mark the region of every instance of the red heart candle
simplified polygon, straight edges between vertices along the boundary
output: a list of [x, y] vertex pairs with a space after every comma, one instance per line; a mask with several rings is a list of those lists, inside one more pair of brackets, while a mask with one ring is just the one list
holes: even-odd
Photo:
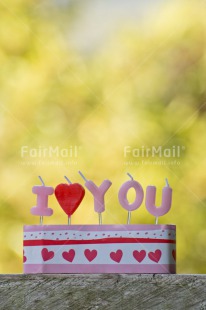
[[64, 211], [69, 217], [70, 218], [71, 216], [76, 210], [80, 204], [83, 199], [85, 194], [85, 191], [81, 184], [76, 183], [72, 183], [74, 184], [59, 184], [55, 189], [55, 195], [59, 204]]

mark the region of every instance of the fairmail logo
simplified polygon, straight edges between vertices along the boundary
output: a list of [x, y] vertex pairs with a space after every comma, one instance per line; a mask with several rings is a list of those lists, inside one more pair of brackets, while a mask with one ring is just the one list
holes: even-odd
[[185, 146], [181, 146], [179, 145], [177, 146], [175, 145], [168, 148], [169, 147], [158, 146], [154, 146], [148, 147], [142, 146], [138, 148], [137, 147], [125, 146], [123, 151], [124, 155], [125, 158], [129, 156], [131, 157], [131, 156], [135, 158], [153, 158], [157, 157], [162, 158], [180, 158], [182, 153], [185, 149]]
[[37, 148], [32, 148], [28, 146], [25, 145], [21, 147], [21, 158], [28, 158], [28, 157], [33, 159], [36, 158], [62, 158], [77, 158], [79, 154], [81, 147], [76, 145], [67, 147], [51, 146], [45, 147], [41, 146], [35, 147]]

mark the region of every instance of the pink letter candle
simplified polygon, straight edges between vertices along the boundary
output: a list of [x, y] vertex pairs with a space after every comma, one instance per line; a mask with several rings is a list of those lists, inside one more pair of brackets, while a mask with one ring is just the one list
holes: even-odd
[[146, 207], [149, 212], [150, 213], [156, 217], [156, 225], [158, 222], [158, 217], [161, 216], [165, 215], [170, 210], [172, 201], [172, 190], [169, 186], [167, 179], [166, 180], [166, 186], [163, 188], [162, 193], [162, 203], [160, 207], [156, 207], [155, 203], [156, 197], [156, 187], [154, 186], [148, 186], [146, 192], [146, 202], [145, 200]]
[[42, 186], [35, 186], [32, 188], [32, 192], [37, 195], [37, 205], [31, 208], [31, 214], [34, 215], [40, 216], [41, 223], [42, 225], [43, 216], [50, 216], [53, 214], [53, 210], [52, 209], [48, 207], [48, 196], [53, 194], [54, 192], [54, 191], [53, 187], [51, 187], [45, 186], [43, 180], [39, 177], [42, 182]]
[[[132, 176], [129, 174], [128, 174], [131, 178], [131, 180], [124, 183], [121, 187], [119, 191], [118, 197], [120, 203], [124, 209], [128, 210], [128, 219], [127, 223], [130, 224], [131, 211], [133, 211], [139, 208], [142, 203], [144, 196], [143, 188], [142, 187], [137, 181], [133, 180]], [[130, 204], [128, 201], [127, 196], [128, 191], [132, 188], [134, 188], [134, 189], [136, 193], [136, 197], [134, 202]]]
[[112, 184], [112, 182], [108, 180], [104, 180], [100, 186], [99, 187], [95, 185], [92, 181], [86, 179], [80, 171], [79, 172], [80, 174], [85, 181], [85, 185], [88, 190], [93, 194], [94, 198], [94, 209], [99, 215], [99, 224], [102, 224], [101, 213], [105, 211], [105, 205], [104, 198], [105, 194]]

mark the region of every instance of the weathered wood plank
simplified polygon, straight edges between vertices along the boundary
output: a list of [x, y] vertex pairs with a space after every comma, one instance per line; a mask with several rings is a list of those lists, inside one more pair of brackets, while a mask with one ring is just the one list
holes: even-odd
[[120, 274], [90, 275], [65, 274], [53, 275], [0, 275], [0, 310], [24, 309], [37, 310], [65, 309], [80, 310], [108, 309], [129, 310], [139, 309], [137, 310], [165, 310], [198, 309], [202, 310], [206, 309], [206, 275], [140, 275], [136, 274], [124, 275]]

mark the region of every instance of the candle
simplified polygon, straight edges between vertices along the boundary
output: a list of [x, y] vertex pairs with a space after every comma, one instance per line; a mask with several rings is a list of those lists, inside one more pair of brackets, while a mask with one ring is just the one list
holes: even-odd
[[[144, 194], [142, 186], [136, 181], [133, 178], [129, 173], [127, 173], [131, 180], [124, 183], [121, 187], [118, 194], [119, 201], [123, 208], [127, 210], [128, 210], [128, 217], [127, 224], [130, 224], [131, 216], [131, 211], [133, 211], [139, 208], [142, 203], [144, 196]], [[129, 189], [134, 188], [136, 195], [135, 201], [133, 203], [129, 203], [127, 198], [127, 194], [129, 190]]]
[[65, 178], [69, 184], [60, 184], [56, 186], [55, 191], [55, 195], [57, 200], [59, 204], [63, 210], [68, 216], [68, 223], [70, 226], [71, 222], [71, 217], [76, 210], [79, 206], [84, 197], [85, 193], [85, 191], [81, 184], [77, 183], [73, 183], [69, 180], [67, 176], [65, 176]]
[[39, 177], [42, 183], [42, 186], [35, 186], [32, 188], [32, 192], [37, 195], [37, 205], [31, 208], [31, 214], [34, 215], [40, 216], [40, 223], [42, 226], [43, 222], [43, 216], [50, 216], [53, 214], [53, 210], [52, 209], [48, 207], [48, 196], [53, 194], [54, 190], [53, 187], [45, 186], [45, 184], [40, 176]]
[[104, 198], [105, 194], [112, 184], [112, 182], [108, 180], [104, 180], [100, 186], [99, 187], [94, 184], [91, 180], [87, 180], [81, 172], [79, 170], [79, 173], [85, 181], [85, 185], [87, 189], [91, 192], [94, 197], [94, 209], [96, 213], [97, 211], [99, 218], [99, 224], [102, 224], [102, 212], [106, 211], [105, 210], [105, 205]]
[[[68, 177], [66, 176], [63, 177], [67, 180], [68, 184], [72, 184], [72, 183]], [[71, 225], [71, 215], [69, 215], [68, 218], [68, 225]]]
[[146, 199], [145, 203], [146, 207], [149, 212], [150, 213], [156, 217], [155, 223], [158, 224], [158, 218], [159, 216], [163, 216], [165, 214], [170, 210], [172, 201], [172, 190], [169, 186], [168, 180], [166, 178], [166, 186], [163, 188], [162, 193], [162, 203], [160, 207], [156, 207], [155, 203], [156, 197], [156, 187], [154, 186], [148, 186], [146, 192]]

